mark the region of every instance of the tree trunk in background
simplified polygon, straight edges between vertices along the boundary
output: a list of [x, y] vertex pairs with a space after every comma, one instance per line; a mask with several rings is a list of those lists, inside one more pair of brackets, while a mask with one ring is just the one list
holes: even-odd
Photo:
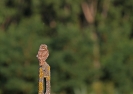
[[100, 67], [100, 58], [99, 47], [99, 43], [98, 36], [96, 32], [94, 24], [95, 20], [95, 16], [97, 9], [97, 0], [92, 0], [90, 1], [88, 2], [90, 3], [84, 2], [82, 3], [82, 7], [84, 15], [89, 25], [88, 24], [89, 28], [93, 31], [89, 32], [92, 33], [90, 35], [92, 36], [90, 36], [94, 44], [93, 45], [93, 54], [94, 60], [93, 65], [94, 63], [94, 68], [99, 69]]

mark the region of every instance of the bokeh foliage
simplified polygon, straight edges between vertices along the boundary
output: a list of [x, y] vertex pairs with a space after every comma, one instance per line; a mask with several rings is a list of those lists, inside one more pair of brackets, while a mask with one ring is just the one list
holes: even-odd
[[[38, 90], [38, 61], [36, 56], [39, 46], [43, 43], [47, 44], [49, 49], [50, 55], [47, 61], [51, 67], [51, 84], [52, 94], [133, 94], [132, 86], [133, 87], [133, 45], [133, 16], [132, 18], [133, 0], [67, 0], [1, 0], [0, 3], [0, 94], [37, 94]], [[95, 15], [93, 15], [93, 22], [87, 19], [83, 6], [84, 1], [91, 8], [91, 2], [95, 2]]]

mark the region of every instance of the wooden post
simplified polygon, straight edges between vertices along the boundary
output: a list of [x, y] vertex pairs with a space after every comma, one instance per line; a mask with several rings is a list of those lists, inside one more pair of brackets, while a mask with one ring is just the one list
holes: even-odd
[[[50, 67], [47, 63], [46, 60], [49, 55], [49, 52], [47, 48], [47, 45], [43, 44], [41, 44], [38, 52], [37, 57], [39, 61], [39, 87], [38, 94], [50, 94]], [[45, 81], [45, 85], [44, 83]]]

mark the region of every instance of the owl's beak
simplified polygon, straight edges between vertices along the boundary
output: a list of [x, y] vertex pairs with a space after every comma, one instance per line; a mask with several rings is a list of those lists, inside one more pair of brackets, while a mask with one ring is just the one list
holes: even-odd
[[38, 55], [35, 56], [38, 57]]

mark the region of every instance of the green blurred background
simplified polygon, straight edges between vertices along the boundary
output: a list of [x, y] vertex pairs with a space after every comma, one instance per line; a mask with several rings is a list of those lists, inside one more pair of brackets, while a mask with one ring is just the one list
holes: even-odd
[[51, 94], [133, 94], [133, 0], [0, 0], [0, 94], [38, 94], [38, 61], [36, 57], [40, 44], [47, 44], [49, 49], [50, 55], [47, 61], [51, 67]]

